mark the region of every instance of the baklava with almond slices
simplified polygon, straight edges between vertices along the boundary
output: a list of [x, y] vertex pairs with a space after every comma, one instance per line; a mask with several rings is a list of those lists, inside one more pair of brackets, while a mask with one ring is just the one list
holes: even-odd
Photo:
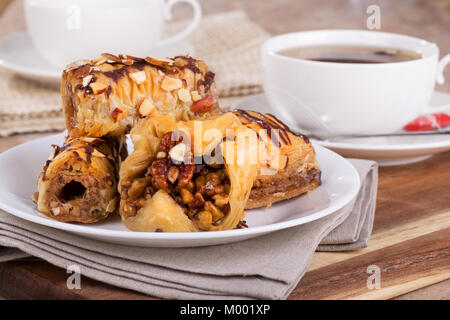
[[178, 120], [205, 119], [220, 112], [215, 92], [215, 74], [211, 72], [204, 62], [188, 56], [180, 56], [164, 59], [148, 57], [141, 58], [125, 55], [104, 54], [93, 60], [82, 60], [70, 64], [63, 73], [61, 84], [61, 91], [63, 102], [63, 108], [66, 120], [66, 126], [71, 137], [79, 137], [83, 136], [100, 137], [107, 135], [118, 136], [125, 134], [141, 119], [160, 113], [174, 116]]

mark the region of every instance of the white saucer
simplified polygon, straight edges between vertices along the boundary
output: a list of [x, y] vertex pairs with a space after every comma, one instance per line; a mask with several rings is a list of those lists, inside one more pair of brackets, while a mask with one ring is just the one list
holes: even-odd
[[43, 165], [51, 151], [51, 144], [61, 144], [64, 140], [64, 134], [57, 134], [28, 142], [0, 154], [0, 208], [18, 217], [32, 222], [103, 241], [128, 245], [151, 247], [186, 247], [214, 245], [234, 242], [252, 238], [287, 228], [311, 222], [331, 214], [342, 208], [355, 198], [360, 188], [360, 178], [356, 170], [348, 161], [337, 154], [325, 148], [316, 145], [317, 158], [320, 164], [322, 172], [322, 185], [309, 194], [277, 203], [268, 208], [253, 209], [247, 211], [246, 220], [250, 228], [244, 229], [208, 232], [180, 233], [134, 232], [127, 229], [116, 214], [98, 223], [84, 225], [60, 222], [49, 218], [39, 213], [30, 197], [36, 190], [36, 182]]
[[[59, 86], [62, 70], [48, 62], [42, 57], [33, 44], [31, 39], [27, 32], [17, 32], [0, 38], [0, 66], [12, 71], [26, 78]], [[176, 43], [162, 47], [152, 49], [149, 55], [158, 56], [170, 56], [188, 53], [191, 55], [195, 54], [193, 46], [184, 39]]]
[[[450, 150], [450, 139], [449, 135], [435, 135], [431, 136], [393, 137], [355, 139], [347, 140], [340, 140], [337, 142], [326, 142], [313, 139], [316, 143], [331, 149], [345, 157], [350, 157], [376, 160], [381, 166], [402, 165], [424, 160], [437, 153]], [[244, 98], [236, 103], [232, 108], [250, 109], [261, 112], [269, 112], [277, 115], [276, 110], [272, 110], [269, 105], [264, 94], [258, 94]], [[432, 98], [430, 106], [441, 106], [446, 104], [450, 104], [450, 94], [438, 92], [434, 92]]]

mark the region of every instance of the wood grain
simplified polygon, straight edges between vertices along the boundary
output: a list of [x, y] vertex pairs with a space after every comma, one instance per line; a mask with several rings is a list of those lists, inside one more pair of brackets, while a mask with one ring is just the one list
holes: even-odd
[[66, 285], [67, 277], [66, 271], [42, 261], [35, 259], [30, 260], [15, 261], [0, 264], [0, 295], [7, 299], [74, 299], [78, 300], [83, 299], [105, 299], [110, 300], [126, 298], [127, 299], [151, 299], [150, 297], [131, 291], [123, 289], [117, 289], [107, 284], [101, 283], [85, 277], [81, 278], [81, 289], [68, 290]]
[[[391, 298], [415, 289], [450, 278], [450, 228], [436, 232], [362, 255], [358, 256], [311, 271], [306, 274], [297, 287], [288, 299], [381, 299]], [[371, 265], [377, 265], [381, 270], [381, 289], [368, 290], [366, 283], [369, 276], [366, 268]]]

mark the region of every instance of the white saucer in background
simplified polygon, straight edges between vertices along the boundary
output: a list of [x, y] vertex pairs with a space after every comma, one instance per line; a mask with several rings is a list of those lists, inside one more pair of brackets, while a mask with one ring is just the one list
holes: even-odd
[[[375, 138], [366, 138], [343, 140], [328, 142], [311, 139], [318, 144], [328, 148], [336, 152], [345, 157], [349, 157], [376, 160], [382, 166], [397, 165], [408, 164], [426, 159], [433, 154], [450, 150], [450, 135], [433, 135], [431, 136], [389, 137]], [[264, 94], [257, 94], [245, 98], [234, 104], [233, 108], [249, 109], [261, 112], [268, 112], [277, 115], [276, 111], [271, 109]], [[435, 106], [450, 105], [450, 94], [438, 92], [434, 92], [432, 98], [430, 105]]]
[[[27, 32], [17, 32], [0, 38], [0, 66], [12, 71], [26, 78], [59, 86], [62, 70], [48, 62], [42, 57], [33, 44], [31, 39]], [[162, 57], [188, 53], [191, 55], [195, 54], [193, 46], [183, 39], [182, 41], [162, 47], [153, 49], [148, 55], [161, 56]], [[122, 52], [125, 54], [128, 52]]]

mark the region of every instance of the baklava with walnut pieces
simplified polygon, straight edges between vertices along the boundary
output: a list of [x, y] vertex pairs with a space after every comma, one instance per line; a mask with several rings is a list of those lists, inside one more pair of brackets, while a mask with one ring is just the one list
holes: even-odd
[[[227, 113], [213, 119], [201, 121], [176, 122], [172, 116], [154, 116], [138, 123], [130, 133], [135, 149], [122, 164], [120, 172], [119, 191], [121, 196], [120, 209], [122, 220], [128, 228], [135, 231], [186, 232], [223, 230], [245, 227], [244, 219], [245, 215], [244, 209], [257, 172], [257, 162], [253, 163], [244, 157], [242, 161], [238, 161], [237, 141], [250, 130], [241, 124], [237, 116], [232, 113]], [[208, 137], [206, 133], [212, 130], [214, 134]], [[205, 155], [210, 155], [207, 161]], [[201, 130], [196, 129], [200, 126]]]

